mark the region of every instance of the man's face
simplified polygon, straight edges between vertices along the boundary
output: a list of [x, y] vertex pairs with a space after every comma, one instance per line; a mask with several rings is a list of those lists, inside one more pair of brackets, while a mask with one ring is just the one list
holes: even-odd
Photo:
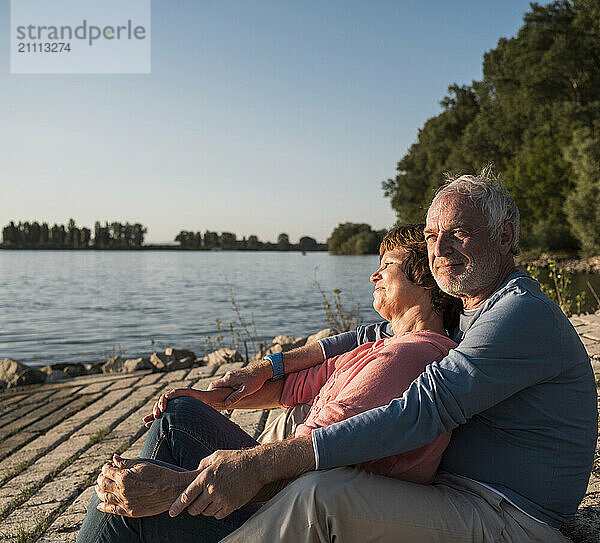
[[435, 200], [428, 211], [425, 230], [430, 268], [435, 279], [441, 289], [448, 294], [465, 299], [471, 298], [479, 295], [495, 283], [500, 272], [501, 258], [498, 241], [491, 239], [486, 219], [480, 211], [475, 208], [467, 196], [458, 194], [449, 194]]

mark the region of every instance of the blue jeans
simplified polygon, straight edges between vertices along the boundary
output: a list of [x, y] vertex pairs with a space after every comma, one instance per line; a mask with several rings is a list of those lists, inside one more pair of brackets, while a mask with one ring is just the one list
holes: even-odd
[[[202, 459], [217, 450], [248, 448], [258, 444], [254, 439], [214, 409], [193, 398], [181, 397], [169, 401], [166, 410], [151, 426], [140, 457], [156, 463], [167, 463], [172, 469], [185, 470], [195, 470]], [[172, 519], [167, 512], [155, 516], [140, 518], [129, 518], [97, 511], [99, 500], [94, 493], [77, 539], [77, 543], [106, 543], [153, 542], [200, 543], [217, 542], [241, 526], [261, 505], [250, 503], [221, 520], [202, 515], [192, 516], [185, 512]]]

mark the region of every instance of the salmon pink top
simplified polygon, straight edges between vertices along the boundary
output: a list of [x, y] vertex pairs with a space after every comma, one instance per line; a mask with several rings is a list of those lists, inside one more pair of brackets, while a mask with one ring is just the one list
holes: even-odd
[[[347, 353], [333, 357], [316, 366], [287, 376], [285, 380], [281, 400], [283, 406], [291, 407], [301, 403], [313, 404], [304, 422], [297, 427], [294, 437], [307, 435], [317, 428], [324, 427], [377, 407], [386, 405], [395, 398], [401, 397], [415, 378], [420, 375], [428, 364], [440, 360], [457, 344], [448, 338], [432, 331], [411, 332], [364, 344]], [[449, 442], [450, 433], [439, 436], [433, 443], [404, 453], [359, 464], [360, 468], [371, 472], [412, 482], [426, 484], [432, 481], [439, 465], [442, 454]]]

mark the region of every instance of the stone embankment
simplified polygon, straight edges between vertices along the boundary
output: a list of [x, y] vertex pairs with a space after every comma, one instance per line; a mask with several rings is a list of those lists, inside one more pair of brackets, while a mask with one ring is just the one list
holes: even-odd
[[544, 253], [534, 258], [522, 258], [517, 257], [517, 263], [519, 267], [523, 268], [527, 265], [532, 265], [538, 267], [544, 268], [548, 267], [551, 262], [555, 262], [559, 267], [570, 273], [579, 273], [600, 274], [600, 255], [584, 258], [572, 258], [567, 256], [546, 254]]
[[[158, 372], [153, 368], [126, 373], [122, 368], [114, 373], [99, 373], [76, 376], [64, 381], [9, 388], [0, 393], [0, 542], [23, 543], [36, 540], [45, 543], [59, 543], [75, 541], [93, 490], [93, 484], [103, 464], [117, 451], [126, 457], [138, 456], [143, 445], [145, 430], [140, 420], [150, 411], [155, 400], [160, 394], [172, 388], [187, 387], [205, 389], [210, 382], [232, 369], [243, 367], [246, 362], [225, 351], [222, 359], [214, 355], [212, 364], [202, 360], [194, 360], [190, 367]], [[587, 494], [574, 521], [563, 529], [577, 543], [600, 542], [600, 448]], [[596, 375], [600, 380], [600, 314], [571, 318], [590, 354]], [[235, 410], [230, 418], [251, 435], [257, 437], [268, 422], [278, 414], [279, 410]], [[268, 349], [285, 350], [303, 339], [280, 336]]]

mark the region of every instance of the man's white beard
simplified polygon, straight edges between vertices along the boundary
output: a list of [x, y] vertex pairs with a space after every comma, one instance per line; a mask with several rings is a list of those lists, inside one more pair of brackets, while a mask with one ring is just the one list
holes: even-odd
[[491, 284], [498, 273], [500, 262], [499, 254], [491, 253], [481, 255], [477, 258], [472, 260], [467, 264], [462, 272], [458, 274], [442, 274], [440, 275], [433, 271], [434, 277], [440, 289], [451, 296], [460, 297], [470, 297], [478, 294], [485, 290], [487, 286]]

